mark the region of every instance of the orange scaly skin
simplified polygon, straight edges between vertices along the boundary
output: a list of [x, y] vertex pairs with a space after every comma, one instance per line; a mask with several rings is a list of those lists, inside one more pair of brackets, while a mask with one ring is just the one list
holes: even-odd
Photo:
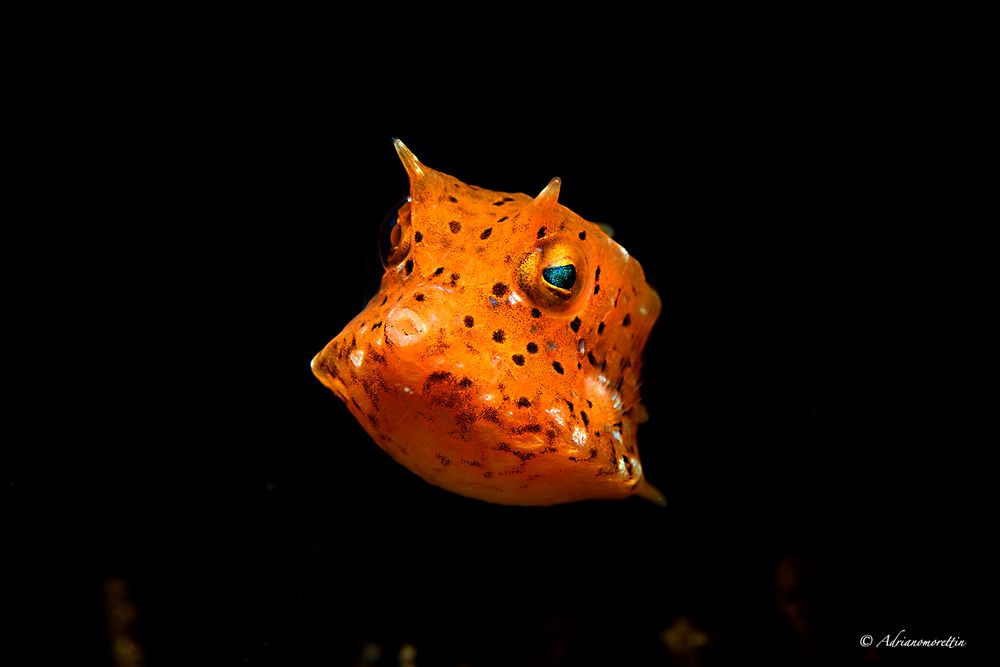
[[[600, 228], [557, 203], [560, 180], [555, 179], [536, 197], [480, 189], [424, 166], [398, 139], [394, 144], [410, 177], [410, 202], [401, 209], [393, 250], [379, 293], [312, 361], [313, 373], [343, 401], [373, 439], [394, 458], [427, 481], [460, 494], [502, 504], [545, 505], [594, 498], [622, 498], [636, 493], [662, 504], [662, 496], [643, 479], [636, 443], [636, 429], [646, 414], [639, 401], [639, 374], [642, 350], [660, 310], [660, 298], [646, 282], [640, 264]], [[546, 267], [573, 265], [576, 279], [568, 290], [549, 282]]]

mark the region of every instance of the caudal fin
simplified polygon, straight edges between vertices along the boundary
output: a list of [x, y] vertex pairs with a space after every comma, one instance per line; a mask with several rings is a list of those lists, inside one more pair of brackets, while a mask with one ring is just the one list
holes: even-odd
[[643, 477], [640, 480], [634, 489], [633, 493], [661, 507], [666, 507], [667, 503], [666, 499], [660, 491]]

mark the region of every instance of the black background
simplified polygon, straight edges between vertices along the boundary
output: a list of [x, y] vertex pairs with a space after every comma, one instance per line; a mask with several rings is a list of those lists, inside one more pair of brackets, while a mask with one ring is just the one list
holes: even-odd
[[[731, 65], [709, 75], [631, 84], [551, 80], [534, 90], [483, 74], [483, 86], [457, 90], [443, 81], [403, 76], [374, 92], [340, 88], [338, 78], [262, 64], [236, 72], [220, 64], [184, 80], [135, 88], [62, 128], [75, 185], [64, 194], [82, 223], [60, 241], [61, 251], [86, 248], [63, 287], [61, 326], [46, 367], [67, 407], [35, 424], [40, 435], [67, 424], [71, 433], [33, 446], [31, 460], [10, 465], [6, 488], [13, 582], [17, 663], [109, 663], [101, 585], [110, 576], [124, 579], [140, 616], [136, 632], [150, 664], [352, 665], [366, 642], [381, 644], [389, 666], [402, 643], [415, 644], [421, 665], [669, 665], [674, 663], [658, 635], [681, 616], [709, 635], [702, 665], [899, 664], [942, 660], [939, 649], [860, 649], [863, 634], [986, 641], [972, 606], [983, 594], [981, 487], [971, 481], [979, 437], [970, 425], [979, 408], [968, 287], [976, 282], [975, 240], [961, 231], [964, 204], [960, 125], [936, 112], [925, 79], [792, 71], [764, 73]], [[637, 500], [539, 508], [498, 507], [434, 489], [389, 459], [309, 371], [309, 360], [366, 303], [381, 275], [376, 242], [381, 219], [406, 191], [407, 180], [389, 141], [399, 135], [427, 165], [489, 189], [536, 193], [556, 174], [564, 179], [560, 201], [588, 219], [614, 225], [617, 240], [639, 260], [665, 306], [648, 346], [643, 392], [652, 419], [639, 431], [644, 470], [669, 499], [665, 511]], [[795, 572], [807, 632], [797, 634], [779, 604], [778, 570]]]

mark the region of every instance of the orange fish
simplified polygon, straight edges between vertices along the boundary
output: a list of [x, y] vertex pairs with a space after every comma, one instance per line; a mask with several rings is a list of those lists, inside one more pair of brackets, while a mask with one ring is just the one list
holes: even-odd
[[636, 442], [637, 425], [647, 417], [639, 397], [641, 353], [662, 306], [638, 262], [599, 227], [557, 203], [561, 180], [553, 179], [537, 197], [491, 191], [467, 184], [423, 165], [400, 140], [393, 141], [410, 180], [410, 196], [387, 221], [388, 249], [380, 290], [361, 313], [313, 359], [312, 369], [317, 378], [337, 395], [376, 442], [396, 460], [429, 482], [463, 495], [501, 504], [546, 505], [592, 498], [620, 498], [636, 494], [663, 505], [663, 496], [644, 479]]

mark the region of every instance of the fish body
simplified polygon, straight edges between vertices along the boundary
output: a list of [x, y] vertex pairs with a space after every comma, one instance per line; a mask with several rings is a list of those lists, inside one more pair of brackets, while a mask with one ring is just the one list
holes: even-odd
[[424, 166], [398, 139], [394, 143], [410, 180], [410, 195], [388, 222], [382, 286], [365, 308], [311, 362], [315, 376], [339, 397], [367, 432], [392, 457], [425, 480], [459, 494], [501, 504], [544, 505], [594, 498], [615, 499], [637, 494], [662, 504], [662, 496], [644, 478], [636, 443], [637, 427], [646, 415], [639, 398], [641, 355], [661, 308], [658, 294], [647, 284], [640, 264], [602, 229], [558, 203], [560, 180], [554, 178], [537, 197], [481, 189]]

